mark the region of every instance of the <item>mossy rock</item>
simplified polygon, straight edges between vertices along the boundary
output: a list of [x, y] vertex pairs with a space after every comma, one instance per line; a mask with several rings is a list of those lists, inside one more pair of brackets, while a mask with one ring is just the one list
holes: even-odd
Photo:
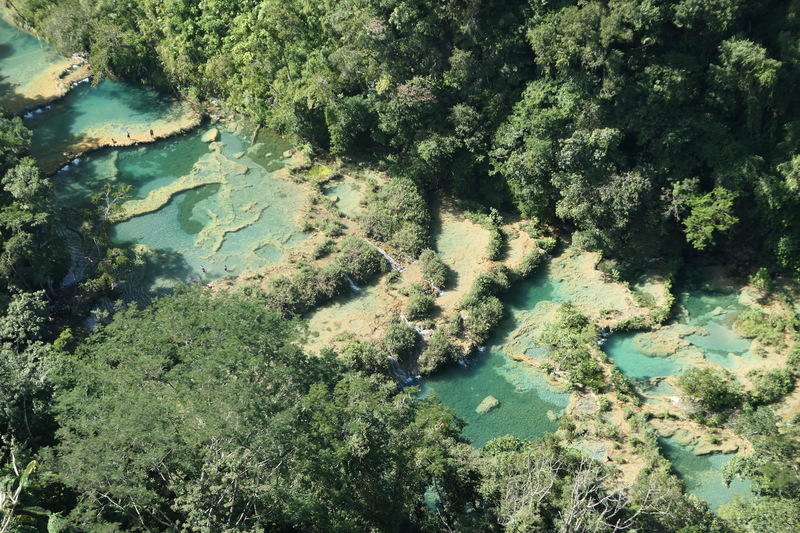
[[485, 397], [476, 408], [475, 411], [480, 414], [484, 414], [500, 406], [500, 401], [496, 398], [490, 395]]
[[325, 165], [315, 165], [307, 171], [307, 176], [311, 179], [323, 183], [330, 179], [333, 174], [333, 170]]

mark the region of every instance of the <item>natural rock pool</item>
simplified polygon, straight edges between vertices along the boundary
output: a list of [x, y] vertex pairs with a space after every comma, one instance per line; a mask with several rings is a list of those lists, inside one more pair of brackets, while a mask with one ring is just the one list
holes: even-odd
[[679, 375], [692, 366], [702, 364], [714, 364], [730, 369], [752, 357], [749, 352], [751, 341], [734, 332], [733, 325], [739, 313], [746, 308], [739, 301], [739, 292], [732, 288], [725, 290], [695, 283], [679, 294], [675, 306], [675, 319], [664, 327], [653, 331], [612, 336], [604, 346], [605, 351], [624, 374], [635, 380], [643, 380], [658, 377]]
[[279, 138], [265, 133], [255, 140], [242, 133], [221, 129], [203, 140], [204, 130], [173, 136], [197, 126], [200, 116], [188, 104], [165, 96], [153, 90], [107, 79], [95, 86], [85, 83], [67, 85], [62, 72], [79, 60], [63, 58], [41, 41], [0, 20], [0, 93], [3, 105], [16, 112], [33, 104], [47, 104], [24, 112], [24, 122], [33, 132], [31, 152], [46, 172], [52, 172], [58, 200], [76, 211], [92, 206], [90, 198], [108, 184], [131, 186], [131, 198], [123, 206], [122, 221], [113, 227], [111, 238], [118, 246], [134, 246], [151, 259], [146, 277], [140, 280], [143, 290], [189, 281], [208, 281], [229, 275], [238, 275], [279, 261], [287, 250], [304, 238], [295, 221], [306, 197], [304, 189], [276, 175], [289, 161], [283, 154], [290, 146]]
[[751, 481], [735, 478], [728, 487], [723, 483], [721, 471], [723, 467], [733, 456], [729, 454], [719, 454], [697, 455], [690, 449], [672, 439], [659, 439], [662, 452], [671, 462], [674, 470], [682, 478], [687, 493], [691, 494], [706, 502], [715, 510], [720, 506], [729, 503], [736, 497], [751, 497]]
[[152, 274], [155, 287], [189, 281], [207, 281], [230, 275], [237, 275], [277, 262], [290, 247], [304, 238], [295, 221], [306, 194], [299, 186], [274, 175], [287, 163], [283, 153], [288, 147], [281, 139], [263, 134], [255, 144], [234, 133], [220, 132], [218, 141], [205, 142], [201, 139], [203, 132], [195, 132], [156, 143], [127, 148], [111, 149], [88, 155], [55, 176], [60, 198], [76, 207], [86, 204], [87, 199], [107, 183], [131, 185], [133, 197], [123, 205], [127, 219], [113, 226], [112, 241], [121, 246], [140, 245], [159, 255], [162, 267]]
[[77, 59], [68, 59], [61, 56], [48, 45], [8, 23], [0, 15], [0, 103], [7, 111], [16, 112], [48, 102], [64, 95], [71, 84], [86, 75], [85, 68], [77, 68], [81, 61]]
[[186, 104], [166, 98], [155, 91], [110, 80], [104, 80], [96, 87], [83, 83], [71, 90], [67, 96], [53, 105], [25, 114], [25, 123], [34, 133], [32, 140], [31, 152], [45, 171], [52, 171], [58, 168], [72, 157], [88, 150], [107, 145], [129, 145], [138, 142], [148, 142], [194, 127], [199, 121], [198, 115]]
[[[454, 365], [424, 380], [422, 387], [423, 394], [434, 394], [468, 423], [463, 434], [476, 446], [481, 446], [491, 439], [509, 434], [521, 438], [533, 438], [540, 437], [557, 429], [557, 420], [568, 404], [569, 394], [559, 390], [548, 383], [544, 375], [523, 362], [514, 361], [505, 350], [505, 345], [519, 328], [525, 314], [546, 304], [552, 299], [558, 299], [558, 286], [543, 273], [530, 282], [524, 282], [513, 288], [506, 302], [508, 315], [483, 352], [476, 354], [462, 365]], [[482, 401], [491, 396], [498, 400], [497, 406], [482, 414], [478, 408]], [[536, 352], [536, 347], [531, 343], [530, 349]]]
[[[527, 439], [540, 437], [557, 429], [557, 420], [567, 405], [569, 395], [558, 391], [548, 384], [544, 377], [528, 368], [523, 363], [515, 362], [497, 348], [492, 347], [474, 357], [464, 366], [455, 366], [448, 368], [425, 380], [422, 386], [423, 395], [434, 394], [445, 404], [454, 410], [467, 423], [463, 434], [474, 446], [481, 446], [489, 440], [508, 434]], [[486, 411], [478, 406], [488, 397], [496, 398], [498, 404]]]
[[[651, 400], [676, 401], [679, 391], [666, 380], [647, 382], [652, 378], [679, 376], [693, 366], [715, 365], [731, 369], [755, 357], [749, 352], [752, 341], [741, 336], [734, 330], [733, 325], [738, 315], [746, 307], [741, 304], [739, 291], [731, 287], [722, 288], [694, 281], [685, 284], [686, 289], [678, 295], [675, 310], [675, 319], [662, 328], [653, 331], [612, 335], [603, 348], [619, 369], [636, 383]], [[663, 438], [659, 440], [663, 454], [671, 461], [676, 473], [683, 479], [687, 492], [707, 502], [714, 509], [729, 502], [736, 496], [750, 496], [750, 483], [735, 479], [728, 488], [722, 482], [721, 469], [734, 455], [715, 452], [698, 456], [691, 445], [674, 438]]]

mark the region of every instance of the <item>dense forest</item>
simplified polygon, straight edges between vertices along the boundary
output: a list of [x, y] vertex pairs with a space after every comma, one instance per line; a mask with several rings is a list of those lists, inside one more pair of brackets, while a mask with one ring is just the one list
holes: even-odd
[[271, 0], [180, 2], [53, 0], [9, 0], [13, 14], [65, 53], [87, 50], [96, 71], [175, 90], [192, 100], [221, 99], [237, 110], [333, 154], [384, 162], [395, 175], [411, 177], [431, 197], [443, 193], [512, 211], [576, 231], [575, 239], [625, 263], [678, 254], [685, 245], [697, 250], [719, 249], [750, 264], [793, 273], [800, 267], [798, 208], [798, 102], [791, 96], [798, 77], [798, 3], [794, 1], [715, 0], [635, 1], [430, 2], [423, 0], [323, 2]]
[[[1, 0], [14, 20], [67, 55], [85, 51], [97, 77], [115, 77], [180, 95], [199, 106], [214, 103], [304, 142], [311, 151], [384, 168], [393, 178], [363, 222], [366, 233], [421, 261], [432, 286], [443, 286], [445, 274], [429, 253], [430, 214], [424, 209], [445, 197], [495, 219], [524, 217], [600, 254], [622, 278], [689, 256], [711, 254], [737, 265], [742, 273], [793, 279], [800, 273], [800, 101], [793, 94], [800, 77], [800, 0], [545, 0], [480, 2], [476, 0]], [[721, 516], [685, 493], [666, 460], [655, 453], [630, 487], [611, 484], [612, 466], [588, 458], [554, 436], [531, 442], [504, 436], [476, 450], [461, 436], [462, 422], [436, 399], [424, 399], [386, 375], [386, 360], [415, 348], [416, 336], [400, 323], [380, 345], [355, 341], [342, 353], [305, 354], [296, 341], [302, 334], [301, 314], [347, 285], [385, 271], [382, 257], [351, 239], [342, 246], [344, 260], [274, 281], [271, 292], [216, 294], [184, 287], [144, 308], [123, 304], [90, 332], [83, 321], [99, 296], [111, 296], [132, 259], [108, 242], [108, 195], [95, 197], [80, 229], [97, 244], [87, 279], [70, 287], [59, 286], [70, 264], [62, 213], [53, 200], [52, 184], [29, 156], [30, 133], [18, 117], [0, 117], [0, 531], [419, 531], [779, 533], [800, 529], [800, 428], [797, 423], [778, 425], [767, 386], [757, 394], [740, 394], [719, 375], [684, 375], [685, 390], [711, 413], [731, 413], [735, 432], [750, 442], [754, 452], [725, 473], [752, 480], [755, 498], [729, 506]], [[587, 341], [597, 344], [597, 331], [567, 305], [543, 337], [574, 381], [602, 388], [601, 370], [576, 364]], [[497, 286], [508, 287], [507, 274], [498, 268], [466, 305], [477, 309], [465, 327], [485, 337], [503, 314]], [[420, 363], [451, 357], [432, 340]], [[800, 353], [794, 353], [794, 369], [780, 378], [794, 382], [800, 374]], [[414, 303], [421, 314], [432, 305], [421, 292]]]

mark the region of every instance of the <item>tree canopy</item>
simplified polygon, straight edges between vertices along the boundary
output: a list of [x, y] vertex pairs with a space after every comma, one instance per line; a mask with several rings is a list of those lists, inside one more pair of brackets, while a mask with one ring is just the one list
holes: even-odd
[[444, 507], [464, 505], [470, 498], [469, 479], [451, 485], [459, 467], [460, 425], [449, 411], [437, 403], [416, 399], [411, 392], [399, 392], [387, 378], [344, 372], [334, 357], [306, 357], [293, 343], [298, 339], [298, 326], [256, 301], [229, 296], [213, 297], [204, 290], [187, 290], [143, 310], [133, 309], [120, 314], [65, 361], [56, 396], [58, 431], [57, 465], [65, 483], [81, 493], [82, 505], [108, 520], [136, 528], [184, 528], [194, 531], [214, 530], [397, 531], [428, 519], [421, 502], [428, 487], [436, 486]]
[[[422, 0], [312, 2], [267, 0], [186, 2], [47, 0], [16, 0], [13, 13], [66, 52], [87, 51], [96, 72], [173, 89], [194, 100], [221, 98], [231, 107], [337, 155], [380, 160], [428, 194], [449, 194], [537, 217], [541, 222], [571, 227], [582, 244], [620, 258], [649, 258], [674, 254], [681, 243], [700, 250], [721, 249], [738, 255], [743, 247], [762, 255], [766, 266], [795, 273], [800, 266], [797, 184], [797, 101], [789, 97], [798, 78], [796, 2], [731, 0], [659, 2], [626, 0], [434, 3]], [[402, 242], [396, 228], [373, 225], [371, 231]], [[425, 243], [410, 242], [411, 249], [418, 254]]]

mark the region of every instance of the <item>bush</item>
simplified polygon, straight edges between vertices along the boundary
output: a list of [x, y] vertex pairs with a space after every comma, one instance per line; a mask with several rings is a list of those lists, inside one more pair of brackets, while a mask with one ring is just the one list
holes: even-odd
[[388, 353], [395, 357], [399, 361], [403, 363], [407, 362], [414, 353], [417, 345], [418, 337], [418, 333], [414, 328], [398, 319], [394, 319], [388, 324], [383, 336], [382, 343]]
[[434, 296], [424, 290], [422, 286], [418, 284], [411, 285], [408, 303], [406, 307], [406, 315], [411, 320], [419, 320], [428, 318], [433, 314], [435, 307], [435, 300]]
[[450, 269], [436, 253], [430, 249], [425, 249], [419, 256], [420, 265], [423, 278], [433, 286], [438, 289], [442, 289], [446, 287], [451, 274]]
[[602, 412], [607, 412], [611, 410], [612, 405], [610, 400], [605, 396], [600, 396], [597, 398], [598, 402], [598, 409]]
[[495, 296], [485, 296], [473, 301], [464, 309], [467, 315], [464, 321], [464, 326], [474, 335], [475, 339], [478, 343], [482, 343], [486, 341], [494, 328], [497, 326], [504, 316], [504, 307], [501, 301]]
[[723, 369], [707, 367], [696, 367], [689, 370], [679, 377], [678, 384], [683, 391], [703, 408], [713, 412], [719, 412], [738, 407], [741, 403], [742, 397], [739, 391], [739, 387], [731, 373]]
[[671, 281], [666, 281], [665, 286], [666, 295], [663, 303], [655, 308], [647, 315], [635, 315], [617, 323], [614, 329], [615, 332], [644, 330], [652, 327], [657, 324], [662, 324], [668, 320], [672, 312], [672, 308], [675, 302], [675, 298], [671, 290]]
[[326, 239], [314, 247], [312, 251], [312, 257], [315, 259], [320, 259], [325, 257], [329, 255], [335, 248], [335, 242], [330, 239]]
[[557, 313], [555, 320], [548, 324], [540, 336], [539, 341], [551, 347], [550, 357], [567, 376], [570, 385], [575, 388], [589, 388], [595, 390], [602, 388], [605, 383], [603, 368], [592, 356], [590, 348], [597, 345], [597, 330], [582, 313], [570, 304], [562, 304]]
[[469, 306], [489, 296], [496, 296], [503, 293], [510, 288], [511, 282], [508, 269], [503, 265], [496, 265], [491, 269], [476, 276], [469, 291], [462, 301], [462, 307]]
[[675, 301], [675, 297], [672, 291], [672, 281], [666, 281], [664, 285], [665, 295], [664, 301], [661, 306], [657, 307], [650, 315], [651, 324], [661, 324], [667, 321], [671, 315], [673, 306]]
[[787, 358], [787, 369], [796, 377], [800, 377], [800, 341], [796, 340], [794, 345], [792, 347]]
[[738, 330], [745, 336], [749, 338], [753, 338], [766, 345], [777, 346], [785, 346], [785, 333], [792, 326], [790, 318], [777, 315], [769, 315], [758, 309], [750, 308], [740, 314], [735, 325]]
[[346, 284], [346, 280], [339, 271], [334, 263], [323, 269], [309, 264], [302, 264], [297, 272], [292, 276], [280, 276], [273, 278], [270, 282], [266, 297], [270, 304], [277, 309], [285, 316], [291, 316], [303, 314], [317, 305], [332, 298], [341, 292]]
[[576, 389], [582, 389], [587, 388], [593, 390], [600, 390], [605, 384], [605, 378], [602, 367], [591, 355], [588, 351], [580, 351], [574, 355], [580, 355], [580, 359], [575, 365], [570, 367], [567, 372], [569, 376], [571, 386]]
[[640, 404], [640, 399], [631, 381], [616, 367], [611, 370], [610, 381], [612, 386], [616, 391], [618, 395], [626, 397], [635, 404]]
[[395, 178], [388, 182], [385, 186], [369, 195], [366, 200], [367, 209], [361, 220], [362, 226], [367, 236], [388, 243], [398, 250], [413, 257], [417, 257], [423, 249], [428, 239], [428, 229], [430, 225], [430, 217], [427, 205], [414, 182], [405, 178]]
[[595, 328], [583, 314], [571, 304], [567, 303], [561, 305], [556, 315], [555, 320], [548, 324], [540, 336], [540, 341], [555, 348], [577, 348], [590, 344], [594, 345], [597, 341], [597, 333]]
[[754, 273], [749, 277], [749, 282], [754, 286], [764, 292], [771, 292], [773, 285], [772, 279], [769, 272], [765, 267], [761, 267]]
[[655, 296], [647, 292], [642, 291], [637, 289], [633, 289], [632, 294], [633, 298], [638, 306], [643, 307], [650, 308], [654, 308], [657, 302]]
[[271, 280], [265, 296], [268, 302], [285, 316], [295, 316], [303, 314], [342, 293], [347, 286], [347, 276], [357, 283], [364, 283], [372, 280], [376, 275], [388, 271], [389, 266], [384, 257], [372, 246], [363, 240], [353, 237], [342, 240], [340, 253], [334, 261], [322, 268], [309, 264], [301, 264], [296, 273], [291, 276], [277, 276]]
[[490, 230], [490, 239], [487, 248], [487, 255], [490, 260], [495, 261], [502, 259], [505, 252], [505, 246], [506, 240], [505, 235], [499, 227], [492, 227]]
[[419, 371], [424, 374], [429, 374], [442, 366], [455, 360], [459, 354], [458, 348], [453, 344], [448, 336], [441, 331], [436, 330], [429, 339], [426, 346], [420, 355], [419, 360]]
[[365, 241], [356, 237], [352, 236], [342, 240], [340, 246], [340, 253], [335, 260], [340, 269], [356, 283], [365, 283], [371, 280], [377, 275], [385, 273], [389, 271], [390, 267], [387, 261], [376, 248]]
[[443, 330], [448, 336], [457, 337], [461, 336], [463, 332], [464, 328], [463, 320], [460, 313], [455, 313], [446, 319], [445, 323], [440, 326]]
[[523, 259], [518, 269], [519, 276], [528, 277], [533, 274], [542, 263], [546, 254], [541, 250], [537, 248], [527, 253]]
[[340, 236], [343, 234], [345, 227], [343, 223], [339, 220], [332, 218], [326, 218], [320, 225], [319, 229], [322, 231], [325, 236], [331, 238]]
[[537, 240], [537, 245], [548, 254], [553, 253], [557, 247], [558, 241], [555, 237], [544, 237]]
[[384, 373], [388, 371], [389, 367], [389, 362], [386, 353], [383, 352], [373, 344], [368, 342], [352, 339], [341, 349], [340, 356], [346, 365], [350, 368], [370, 374], [375, 373]]
[[766, 372], [753, 379], [755, 387], [751, 395], [752, 402], [756, 405], [761, 405], [773, 403], [780, 400], [794, 389], [795, 379], [791, 372], [787, 369], [774, 369]]

